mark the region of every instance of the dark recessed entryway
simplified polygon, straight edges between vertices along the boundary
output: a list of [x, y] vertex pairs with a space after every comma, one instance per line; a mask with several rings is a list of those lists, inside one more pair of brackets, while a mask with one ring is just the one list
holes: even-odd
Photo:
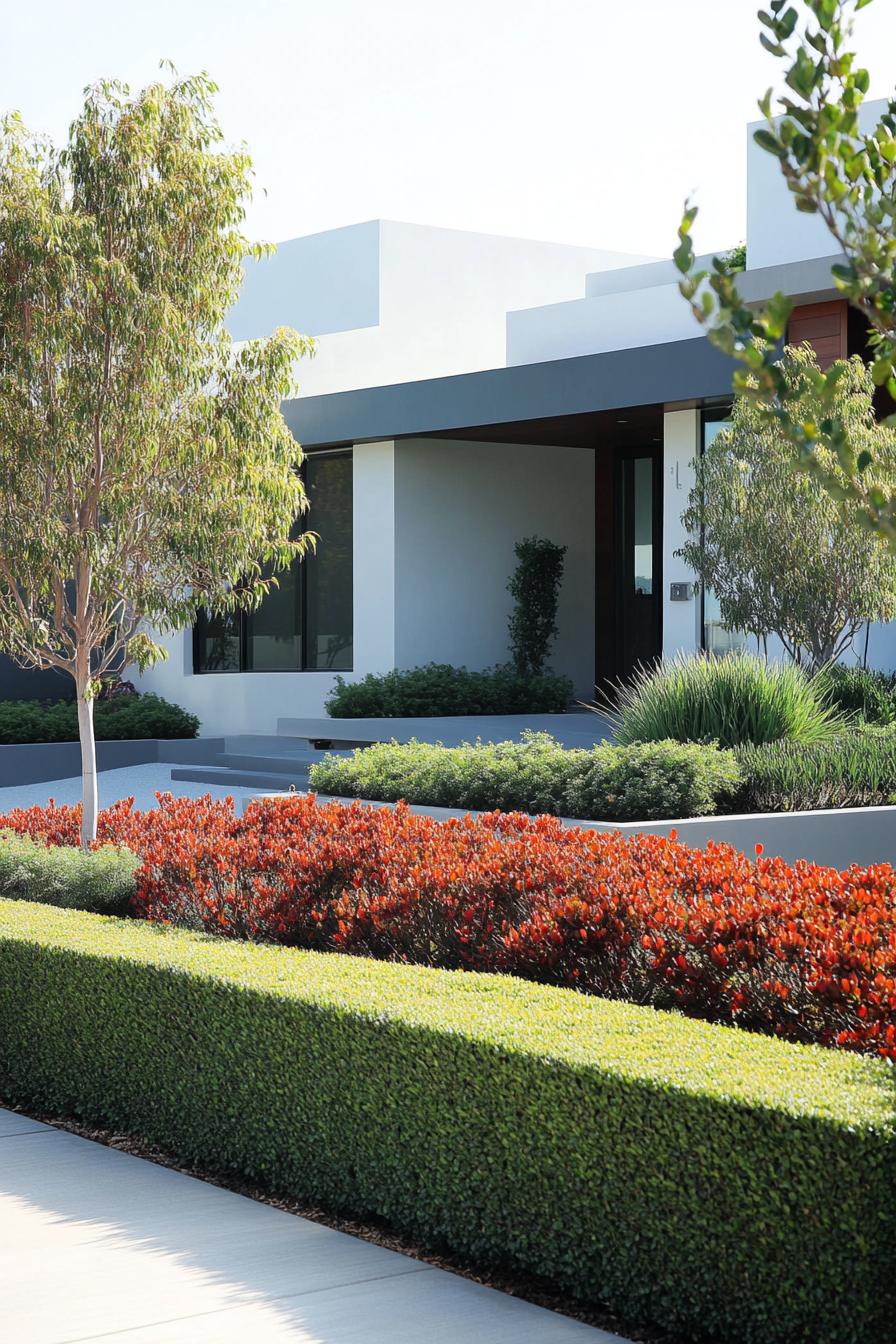
[[[595, 683], [599, 687], [630, 674], [639, 663], [649, 663], [660, 656], [662, 648], [662, 464], [663, 406], [655, 405], [615, 410], [472, 426], [420, 437], [471, 442], [508, 443], [593, 449], [595, 456]], [[549, 452], [545, 454], [545, 472], [553, 469]]]

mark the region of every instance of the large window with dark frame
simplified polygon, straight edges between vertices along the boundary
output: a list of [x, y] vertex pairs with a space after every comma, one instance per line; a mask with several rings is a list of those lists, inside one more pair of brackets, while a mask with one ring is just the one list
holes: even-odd
[[270, 590], [256, 610], [242, 613], [202, 613], [194, 629], [194, 672], [209, 673], [352, 670], [353, 645], [352, 457], [350, 452], [311, 454], [305, 458], [302, 470], [310, 505], [306, 525], [319, 536], [317, 547], [278, 575], [278, 585]]

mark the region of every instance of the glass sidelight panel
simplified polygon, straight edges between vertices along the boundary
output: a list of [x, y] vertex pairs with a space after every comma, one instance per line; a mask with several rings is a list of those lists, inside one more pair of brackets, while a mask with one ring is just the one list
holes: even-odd
[[652, 597], [653, 591], [653, 460], [650, 456], [633, 459], [633, 480], [632, 484], [633, 498], [633, 524], [632, 528], [634, 591], [636, 597]]
[[661, 650], [661, 624], [660, 541], [658, 459], [655, 453], [628, 452], [619, 456], [619, 496], [618, 611], [619, 615], [618, 672], [626, 677], [637, 665], [649, 663], [659, 657]]
[[[722, 619], [719, 600], [710, 588], [704, 588], [702, 593], [703, 629], [703, 649], [714, 654], [721, 654], [745, 649], [748, 645], [748, 638], [745, 632], [726, 626]], [[703, 412], [702, 441], [701, 452], [705, 452], [720, 432], [730, 423], [728, 408], [714, 408]]]

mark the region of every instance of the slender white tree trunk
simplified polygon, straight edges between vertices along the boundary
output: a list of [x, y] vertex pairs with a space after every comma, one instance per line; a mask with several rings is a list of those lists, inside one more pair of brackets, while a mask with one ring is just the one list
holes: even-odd
[[80, 670], [76, 679], [77, 710], [82, 769], [82, 797], [81, 848], [86, 852], [96, 837], [98, 802], [94, 724], [94, 701], [92, 695], [88, 699], [90, 680], [89, 667]]

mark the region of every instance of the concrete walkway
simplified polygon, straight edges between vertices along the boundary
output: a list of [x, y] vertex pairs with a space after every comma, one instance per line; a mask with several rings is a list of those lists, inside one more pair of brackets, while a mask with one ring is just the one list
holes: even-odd
[[625, 1344], [616, 1337], [460, 1277], [190, 1177], [0, 1109], [0, 1335], [11, 1344], [69, 1344], [118, 1339], [125, 1344], [387, 1344]]

